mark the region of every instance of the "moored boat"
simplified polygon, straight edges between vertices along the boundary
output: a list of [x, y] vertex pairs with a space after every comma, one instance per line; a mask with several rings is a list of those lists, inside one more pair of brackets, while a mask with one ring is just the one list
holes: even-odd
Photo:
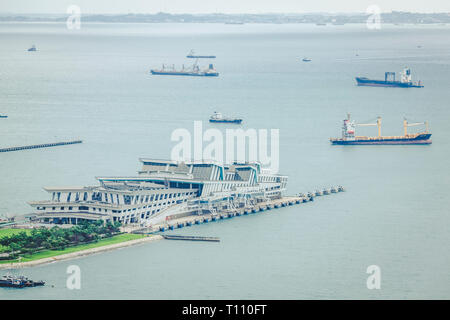
[[32, 287], [41, 286], [45, 285], [45, 282], [41, 280], [39, 281], [34, 281], [23, 276], [15, 276], [8, 274], [9, 275], [5, 275], [0, 278], [0, 287], [22, 288], [27, 287]]

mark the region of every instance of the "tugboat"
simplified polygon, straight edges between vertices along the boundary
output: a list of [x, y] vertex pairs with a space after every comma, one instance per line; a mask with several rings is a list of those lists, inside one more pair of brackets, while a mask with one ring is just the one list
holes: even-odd
[[31, 47], [26, 51], [31, 52], [37, 51], [36, 47], [33, 43], [32, 47]]
[[385, 80], [375, 80], [369, 79], [365, 77], [355, 77], [358, 86], [367, 86], [384, 87], [388, 87], [417, 88], [421, 88], [425, 87], [421, 83], [421, 81], [416, 82], [412, 81], [410, 68], [405, 68], [401, 73], [401, 77], [400, 81], [395, 81], [395, 72], [385, 72]]
[[[330, 141], [333, 145], [392, 145], [396, 144], [400, 145], [413, 144], [431, 144], [432, 142], [430, 138], [432, 134], [428, 132], [428, 122], [408, 123], [405, 118], [403, 122], [404, 126], [404, 136], [381, 136], [381, 117], [378, 117], [376, 123], [357, 124], [353, 121], [350, 120], [350, 113], [347, 117], [343, 122], [342, 131], [342, 138], [331, 138]], [[355, 126], [378, 126], [378, 136], [369, 137], [367, 136], [355, 136]], [[408, 135], [407, 128], [411, 126], [417, 126], [419, 125], [425, 125], [425, 131]]]
[[156, 70], [158, 69], [153, 69], [149, 71], [153, 75], [166, 75], [189, 76], [196, 76], [215, 77], [219, 76], [219, 73], [214, 69], [213, 64], [209, 64], [208, 68], [202, 71], [200, 69], [196, 62], [191, 69], [185, 69], [183, 64], [182, 70], [177, 71], [173, 66], [171, 69], [167, 69], [163, 63], [162, 69]]
[[17, 276], [9, 275], [10, 274], [3, 276], [0, 279], [0, 287], [5, 287], [20, 288], [29, 287], [44, 286], [46, 282], [42, 281], [34, 281], [23, 276]]
[[187, 56], [185, 57], [190, 58], [216, 58], [216, 56], [212, 55], [204, 55], [206, 56], [199, 55], [195, 55], [194, 50], [191, 50]]
[[231, 123], [240, 124], [242, 121], [242, 119], [234, 118], [229, 118], [223, 117], [223, 115], [222, 114], [218, 112], [214, 112], [214, 114], [210, 117], [209, 122], [218, 123]]

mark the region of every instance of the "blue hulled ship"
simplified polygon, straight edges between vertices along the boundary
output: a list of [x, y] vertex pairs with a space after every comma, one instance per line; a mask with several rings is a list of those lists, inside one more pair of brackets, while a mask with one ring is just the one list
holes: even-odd
[[416, 88], [420, 88], [424, 87], [420, 81], [414, 82], [411, 78], [411, 72], [409, 68], [405, 68], [402, 72], [400, 81], [396, 81], [395, 76], [396, 76], [395, 72], [385, 72], [385, 80], [377, 80], [369, 79], [365, 77], [355, 77], [358, 86], [364, 86], [387, 87], [397, 87], [410, 88], [414, 87]]

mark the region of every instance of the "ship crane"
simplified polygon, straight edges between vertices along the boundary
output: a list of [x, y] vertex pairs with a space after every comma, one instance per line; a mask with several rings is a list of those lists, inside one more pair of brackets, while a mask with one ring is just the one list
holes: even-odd
[[425, 125], [425, 133], [428, 133], [428, 123], [426, 120], [425, 122], [409, 123], [408, 122], [406, 118], [405, 117], [403, 122], [404, 126], [404, 135], [407, 136], [407, 128], [410, 127], [414, 126]]
[[378, 137], [381, 137], [381, 117], [378, 117], [376, 122], [374, 123], [360, 123], [354, 124], [357, 126], [377, 126], [378, 128]]

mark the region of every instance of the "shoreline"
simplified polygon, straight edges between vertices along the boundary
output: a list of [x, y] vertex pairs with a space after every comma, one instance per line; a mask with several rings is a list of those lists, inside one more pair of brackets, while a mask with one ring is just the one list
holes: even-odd
[[159, 235], [151, 235], [143, 238], [134, 240], [130, 240], [118, 243], [87, 249], [65, 254], [40, 259], [32, 261], [22, 262], [16, 262], [0, 264], [0, 270], [9, 269], [15, 269], [29, 267], [60, 261], [67, 260], [102, 252], [135, 245], [147, 242], [159, 240], [163, 240], [163, 237]]

